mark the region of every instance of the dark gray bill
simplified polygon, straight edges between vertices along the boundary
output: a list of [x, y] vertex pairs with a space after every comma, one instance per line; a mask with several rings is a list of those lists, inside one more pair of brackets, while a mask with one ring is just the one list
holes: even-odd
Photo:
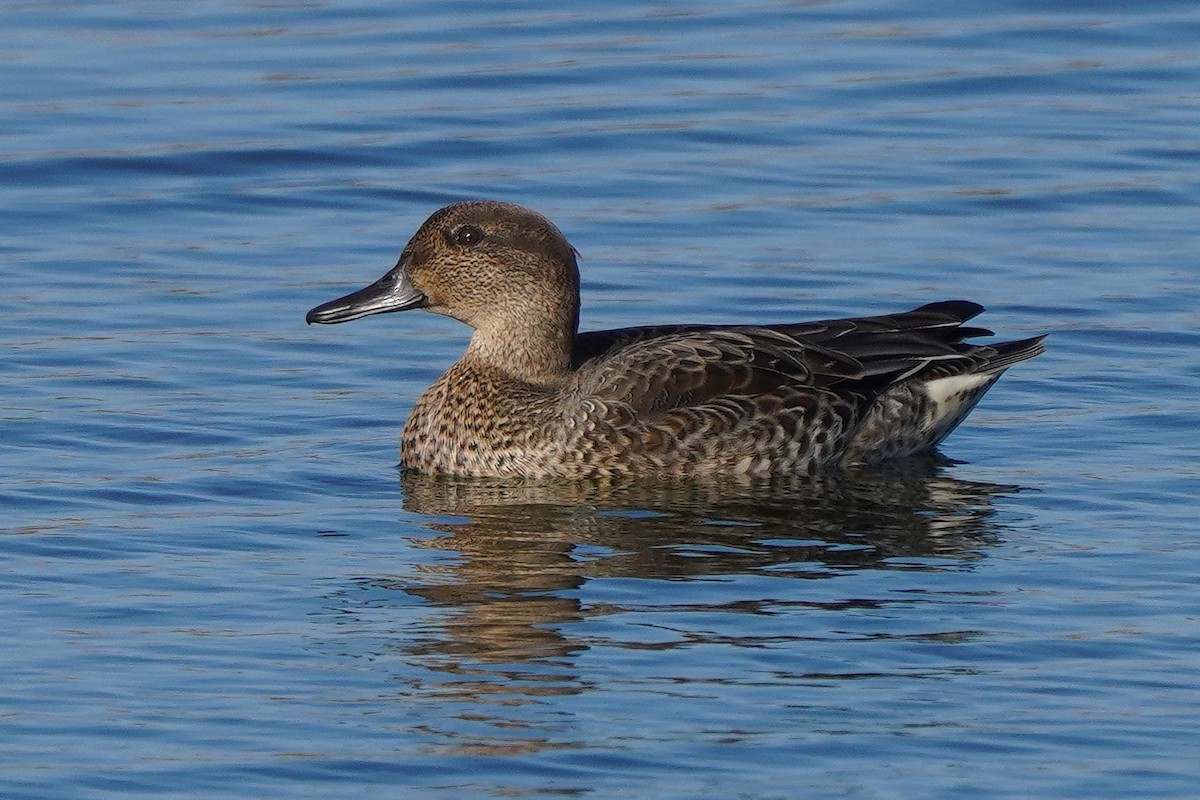
[[306, 314], [306, 322], [328, 324], [344, 322], [375, 314], [403, 311], [428, 305], [426, 296], [411, 285], [402, 262], [373, 284], [357, 291], [315, 307]]

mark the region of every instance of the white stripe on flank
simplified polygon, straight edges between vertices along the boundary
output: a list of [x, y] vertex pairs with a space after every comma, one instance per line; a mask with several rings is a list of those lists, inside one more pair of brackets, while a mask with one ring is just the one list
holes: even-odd
[[[926, 382], [923, 387], [928, 397], [941, 406], [953, 400], [955, 406], [960, 405], [963, 398], [971, 392], [995, 381], [999, 375], [994, 373], [976, 374], [969, 373], [936, 379]], [[941, 414], [951, 410], [939, 408]]]

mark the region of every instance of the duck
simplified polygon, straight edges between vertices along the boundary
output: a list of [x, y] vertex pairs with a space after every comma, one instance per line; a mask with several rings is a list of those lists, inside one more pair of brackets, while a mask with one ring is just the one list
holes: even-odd
[[404, 470], [463, 477], [550, 479], [818, 475], [930, 452], [955, 429], [1008, 368], [1043, 353], [1045, 335], [998, 343], [967, 343], [992, 331], [964, 325], [985, 309], [967, 300], [936, 301], [902, 313], [782, 324], [665, 324], [579, 332], [580, 280], [576, 251], [553, 222], [533, 210], [501, 201], [475, 200], [451, 204], [431, 214], [407, 243], [394, 267], [374, 283], [309, 310], [306, 322], [333, 325], [373, 315], [419, 309], [451, 317], [474, 329], [464, 352], [416, 401], [401, 434], [401, 465]]

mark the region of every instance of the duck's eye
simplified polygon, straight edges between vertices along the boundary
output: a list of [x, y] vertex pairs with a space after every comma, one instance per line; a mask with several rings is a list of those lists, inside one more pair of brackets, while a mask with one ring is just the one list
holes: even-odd
[[479, 227], [472, 225], [464, 225], [453, 232], [452, 236], [453, 240], [457, 245], [465, 247], [471, 247], [481, 242], [485, 237], [484, 231]]

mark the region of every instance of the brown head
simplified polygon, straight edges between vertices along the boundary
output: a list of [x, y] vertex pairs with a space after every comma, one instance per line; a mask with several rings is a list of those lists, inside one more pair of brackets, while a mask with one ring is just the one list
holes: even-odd
[[493, 201], [469, 201], [446, 206], [430, 216], [409, 241], [394, 268], [370, 286], [312, 309], [305, 318], [310, 323], [338, 323], [370, 315], [419, 308], [453, 317], [476, 329], [469, 352], [536, 382], [543, 382], [542, 372], [565, 372], [577, 329], [579, 280], [575, 252], [560, 231], [543, 216], [520, 206]]

